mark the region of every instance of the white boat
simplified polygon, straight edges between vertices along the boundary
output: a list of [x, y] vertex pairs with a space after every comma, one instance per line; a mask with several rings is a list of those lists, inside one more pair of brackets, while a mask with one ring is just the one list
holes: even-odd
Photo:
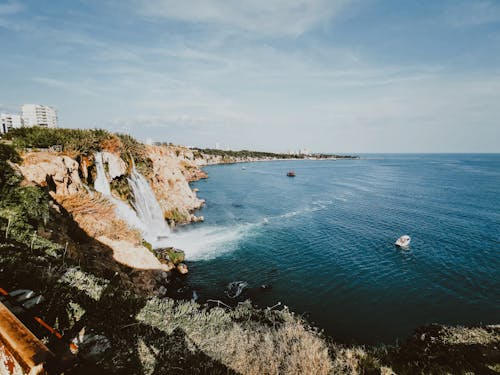
[[408, 235], [404, 235], [400, 237], [399, 237], [395, 243], [396, 246], [403, 248], [408, 248], [410, 244], [411, 240], [411, 237]]

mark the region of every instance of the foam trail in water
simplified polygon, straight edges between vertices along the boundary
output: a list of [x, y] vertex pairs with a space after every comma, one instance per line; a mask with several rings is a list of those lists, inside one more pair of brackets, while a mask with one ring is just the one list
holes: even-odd
[[169, 245], [183, 250], [186, 254], [186, 258], [190, 260], [206, 260], [215, 258], [225, 253], [235, 250], [239, 242], [244, 238], [251, 234], [255, 224], [248, 224], [244, 225], [237, 225], [232, 227], [202, 226], [195, 228], [172, 233], [168, 240]]

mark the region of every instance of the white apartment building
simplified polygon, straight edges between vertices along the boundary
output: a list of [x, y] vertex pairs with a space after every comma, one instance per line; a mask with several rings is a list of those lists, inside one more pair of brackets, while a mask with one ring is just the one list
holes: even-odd
[[22, 107], [22, 112], [23, 126], [27, 127], [38, 126], [52, 128], [57, 128], [57, 114], [55, 109], [51, 107], [42, 105], [34, 104], [24, 104]]
[[15, 128], [20, 128], [22, 125], [21, 115], [2, 113], [0, 115], [0, 133], [6, 133], [12, 129]]

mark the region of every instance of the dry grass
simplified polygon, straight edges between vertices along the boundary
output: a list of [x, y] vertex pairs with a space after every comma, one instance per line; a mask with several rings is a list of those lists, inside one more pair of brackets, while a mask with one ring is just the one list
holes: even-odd
[[[329, 374], [333, 367], [326, 344], [317, 333], [309, 329], [297, 318], [286, 310], [279, 312], [274, 312], [276, 320], [273, 324], [254, 321], [248, 312], [252, 309], [249, 304], [241, 305], [235, 310], [228, 311], [218, 308], [207, 310], [200, 310], [199, 305], [191, 302], [184, 302], [174, 306], [173, 302], [154, 299], [149, 301], [136, 318], [170, 335], [175, 329], [182, 329], [191, 345], [202, 351], [207, 355], [241, 374]], [[240, 319], [247, 315], [247, 320]]]
[[335, 369], [335, 373], [344, 374], [354, 374], [352, 375], [362, 374], [364, 366], [363, 364], [369, 357], [365, 350], [360, 347], [344, 348], [346, 347], [340, 347], [335, 350], [334, 356], [333, 367]]
[[211, 340], [206, 340], [199, 336], [197, 345], [234, 370], [243, 374], [255, 375], [260, 374], [328, 374], [332, 368], [332, 363], [328, 354], [328, 349], [322, 340], [304, 327], [298, 320], [284, 323], [280, 328], [273, 328], [265, 326], [255, 327], [245, 327], [239, 324], [233, 324], [229, 330], [222, 331]]
[[496, 330], [488, 330], [484, 328], [479, 327], [467, 328], [458, 326], [456, 327], [444, 327], [441, 331], [441, 339], [443, 343], [451, 345], [465, 344], [470, 345], [486, 345], [500, 342], [500, 336]]
[[72, 214], [74, 219], [85, 232], [92, 237], [96, 238], [102, 236], [115, 240], [131, 240], [136, 244], [140, 244], [142, 237], [138, 230], [133, 229], [124, 221], [116, 217], [113, 204], [99, 194], [90, 195], [85, 193], [70, 195], [54, 195], [55, 200], [69, 212]]
[[113, 136], [113, 137], [106, 139], [103, 140], [100, 145], [101, 145], [102, 150], [104, 150], [114, 154], [120, 154], [124, 147], [124, 146], [119, 137]]

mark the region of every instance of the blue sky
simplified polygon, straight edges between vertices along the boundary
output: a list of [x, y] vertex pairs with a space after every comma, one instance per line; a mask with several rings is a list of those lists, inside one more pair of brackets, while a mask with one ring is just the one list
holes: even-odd
[[247, 1], [200, 0], [186, 1], [161, 0], [0, 0], [0, 44], [3, 54], [0, 64], [0, 110], [17, 112], [23, 103], [50, 104], [58, 109], [61, 126], [101, 128], [129, 133], [141, 139], [161, 140], [195, 146], [214, 146], [216, 142], [235, 148], [284, 151], [306, 147], [321, 152], [500, 152], [500, 1], [283, 0]]

